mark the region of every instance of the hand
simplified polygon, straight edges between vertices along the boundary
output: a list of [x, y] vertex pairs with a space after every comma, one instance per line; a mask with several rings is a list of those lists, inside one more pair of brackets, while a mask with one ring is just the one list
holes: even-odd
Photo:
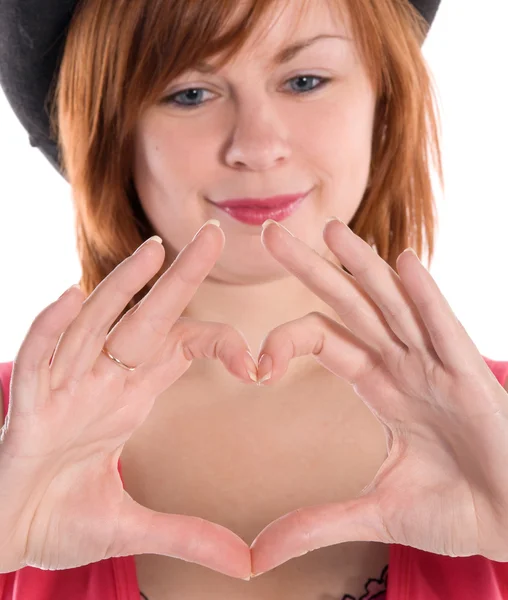
[[[253, 574], [257, 575], [314, 549], [350, 541], [371, 541], [411, 546], [432, 553], [458, 557], [481, 555], [496, 561], [508, 561], [508, 397], [471, 340], [431, 276], [414, 253], [405, 251], [397, 258], [397, 274], [368, 244], [337, 219], [326, 225], [323, 236], [328, 247], [352, 276], [323, 258], [276, 223], [266, 226], [261, 240], [272, 256], [335, 310], [346, 327], [318, 312], [277, 327], [267, 335], [260, 351], [272, 357], [272, 375], [265, 385], [281, 380], [292, 357], [313, 354], [318, 362], [350, 384], [384, 427], [389, 455], [370, 484], [358, 498], [347, 502], [301, 508], [275, 520], [260, 533], [251, 546]], [[265, 376], [265, 368], [260, 361], [259, 378]]]
[[[234, 328], [218, 323], [206, 323], [179, 317], [223, 250], [224, 236], [220, 229], [209, 224], [182, 252], [142, 300], [129, 310], [108, 334], [108, 330], [131, 299], [162, 268], [165, 249], [155, 241], [149, 241], [108, 275], [84, 302], [80, 290], [73, 289], [39, 313], [22, 344], [14, 364], [11, 387], [11, 403], [0, 446], [0, 574], [29, 566], [52, 570], [72, 568], [112, 557], [147, 553], [162, 554], [197, 563], [233, 577], [248, 577], [251, 565], [249, 547], [240, 537], [223, 527], [196, 517], [155, 512], [137, 503], [124, 491], [117, 463], [126, 442], [148, 417], [157, 396], [174, 383], [190, 366], [194, 358], [219, 358], [231, 374], [247, 383], [252, 383], [247, 369], [257, 370], [244, 337]], [[101, 352], [105, 342], [109, 352], [137, 370], [128, 372]]]

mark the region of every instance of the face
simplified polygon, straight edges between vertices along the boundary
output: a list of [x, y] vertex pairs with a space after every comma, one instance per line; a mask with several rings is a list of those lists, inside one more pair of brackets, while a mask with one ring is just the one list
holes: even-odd
[[[225, 248], [210, 276], [228, 283], [256, 283], [290, 276], [266, 251], [260, 241], [261, 225], [241, 222], [213, 203], [240, 198], [261, 198], [310, 192], [293, 213], [279, 221], [295, 235], [325, 257], [331, 255], [322, 238], [322, 231], [327, 217], [334, 215], [349, 223], [356, 212], [365, 191], [369, 172], [375, 105], [375, 94], [355, 48], [348, 24], [331, 11], [326, 1], [314, 0], [296, 28], [298, 0], [271, 15], [262, 37], [258, 36], [217, 73], [187, 72], [169, 85], [158, 103], [147, 110], [138, 122], [135, 138], [134, 180], [143, 207], [156, 232], [162, 237], [171, 259], [187, 244], [202, 224], [210, 218], [219, 219], [226, 237]], [[282, 49], [295, 42], [323, 34], [340, 37], [321, 38], [298, 52], [287, 62], [275, 65], [272, 60]]]

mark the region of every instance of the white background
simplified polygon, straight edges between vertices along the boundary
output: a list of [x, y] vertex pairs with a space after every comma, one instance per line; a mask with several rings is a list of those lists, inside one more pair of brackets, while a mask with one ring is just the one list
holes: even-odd
[[[455, 312], [466, 328], [482, 355], [497, 360], [508, 360], [508, 207], [506, 173], [508, 169], [508, 104], [506, 60], [508, 56], [508, 38], [506, 31], [508, 8], [503, 0], [444, 0], [423, 50], [434, 76], [442, 117], [442, 137], [446, 189], [443, 196], [436, 187], [439, 225], [435, 258], [429, 269]], [[28, 136], [17, 120], [0, 88], [0, 363], [13, 360], [30, 324], [40, 311], [80, 278], [80, 268], [75, 247], [73, 215], [68, 185], [39, 151], [29, 145]]]

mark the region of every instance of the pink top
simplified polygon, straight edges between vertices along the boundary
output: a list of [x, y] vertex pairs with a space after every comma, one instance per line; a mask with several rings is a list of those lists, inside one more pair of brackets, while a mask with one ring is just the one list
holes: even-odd
[[[406, 546], [394, 544], [389, 547], [389, 567], [385, 567], [379, 581], [371, 578], [365, 585], [366, 593], [357, 600], [508, 600], [508, 563], [495, 562], [478, 555], [469, 557], [454, 558], [430, 553]], [[138, 600], [142, 597], [137, 580], [134, 556], [108, 559], [73, 569], [53, 571], [48, 571], [27, 567], [15, 572], [0, 575], [0, 600]], [[9, 399], [9, 384], [13, 363], [0, 363], [0, 378], [4, 399], [4, 413], [7, 414]], [[496, 361], [483, 357], [489, 367], [503, 386], [508, 375], [508, 361]], [[342, 600], [356, 600], [347, 594]], [[119, 460], [118, 466], [121, 478], [121, 465]]]

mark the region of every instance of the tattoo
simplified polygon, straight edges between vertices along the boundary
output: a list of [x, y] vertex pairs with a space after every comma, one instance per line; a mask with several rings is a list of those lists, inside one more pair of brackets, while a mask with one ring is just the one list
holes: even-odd
[[326, 594], [320, 597], [320, 600], [386, 600], [386, 590], [388, 583], [388, 565], [386, 565], [382, 571], [380, 579], [369, 578], [365, 586], [365, 593], [358, 598], [353, 597], [349, 594], [342, 596], [342, 598], [337, 597]]

